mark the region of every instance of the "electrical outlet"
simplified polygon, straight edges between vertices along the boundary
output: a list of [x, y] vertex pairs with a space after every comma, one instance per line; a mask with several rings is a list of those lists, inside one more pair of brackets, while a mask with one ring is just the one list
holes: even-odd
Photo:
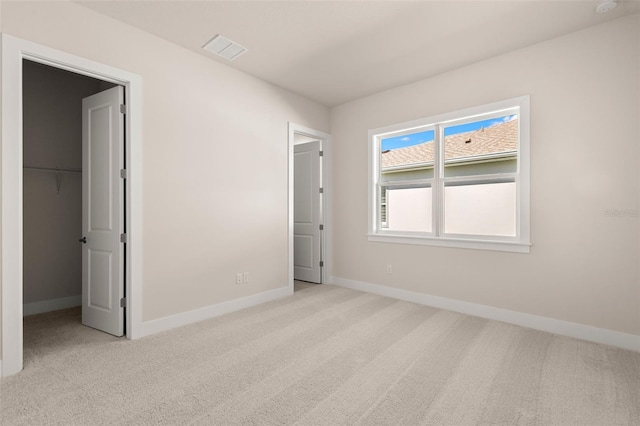
[[243, 275], [243, 283], [248, 283], [249, 281], [249, 272], [244, 272]]
[[392, 265], [387, 265], [387, 274], [392, 274], [393, 272]]
[[236, 284], [242, 284], [243, 282], [243, 274], [241, 273], [237, 273], [236, 276]]

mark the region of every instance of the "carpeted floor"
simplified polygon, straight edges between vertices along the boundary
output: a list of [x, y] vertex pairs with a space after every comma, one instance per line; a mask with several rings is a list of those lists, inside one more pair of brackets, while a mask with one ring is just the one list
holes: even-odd
[[0, 425], [192, 424], [205, 425], [265, 424], [334, 425], [352, 424], [507, 425], [640, 425], [640, 354], [328, 285], [314, 285], [296, 292], [294, 296], [200, 323], [134, 341], [116, 338], [80, 325], [79, 308], [25, 318], [25, 371], [0, 382]]
[[298, 291], [307, 289], [308, 288], [313, 288], [313, 287], [318, 285], [319, 284], [309, 282], [294, 280], [294, 291]]

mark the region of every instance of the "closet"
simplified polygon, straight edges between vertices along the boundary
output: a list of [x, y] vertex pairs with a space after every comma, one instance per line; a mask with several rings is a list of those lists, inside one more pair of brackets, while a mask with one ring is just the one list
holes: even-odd
[[112, 87], [114, 84], [33, 62], [23, 60], [23, 221], [24, 231], [23, 244], [24, 266], [23, 290], [24, 316], [81, 305], [82, 285], [82, 255], [80, 242], [82, 221], [82, 99]]

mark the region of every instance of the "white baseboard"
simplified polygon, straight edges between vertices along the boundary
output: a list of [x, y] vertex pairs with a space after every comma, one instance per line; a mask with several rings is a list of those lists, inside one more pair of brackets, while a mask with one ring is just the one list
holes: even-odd
[[467, 302], [379, 285], [366, 282], [352, 280], [339, 277], [331, 277], [331, 282], [335, 285], [398, 299], [488, 319], [490, 319], [575, 338], [622, 348], [640, 352], [640, 336], [560, 320]]
[[31, 303], [23, 304], [23, 316], [27, 316], [42, 313], [73, 307], [81, 306], [82, 302], [82, 295], [76, 295], [67, 297], [54, 299]]
[[242, 298], [229, 301], [186, 312], [142, 323], [142, 333], [141, 337], [147, 336], [219, 316], [253, 306], [292, 295], [293, 293], [291, 288], [287, 286]]

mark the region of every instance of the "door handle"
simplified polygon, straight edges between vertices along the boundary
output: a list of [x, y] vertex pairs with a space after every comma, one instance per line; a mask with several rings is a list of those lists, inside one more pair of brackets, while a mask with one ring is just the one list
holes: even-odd
[[81, 237], [83, 238], [79, 239], [79, 242], [81, 242], [85, 244], [87, 243], [87, 241], [86, 237]]

